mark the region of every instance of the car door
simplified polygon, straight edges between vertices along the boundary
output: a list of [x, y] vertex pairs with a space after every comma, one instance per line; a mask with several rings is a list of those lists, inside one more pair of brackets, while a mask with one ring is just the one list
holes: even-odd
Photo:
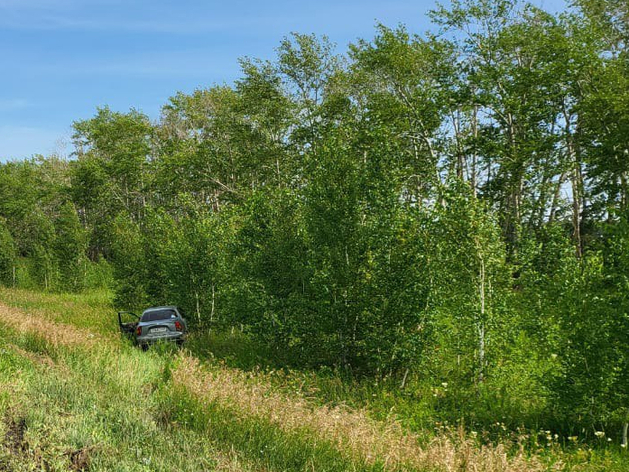
[[140, 317], [134, 313], [129, 311], [122, 311], [118, 312], [118, 316], [119, 328], [122, 334], [132, 337], [135, 333], [135, 331], [138, 325]]

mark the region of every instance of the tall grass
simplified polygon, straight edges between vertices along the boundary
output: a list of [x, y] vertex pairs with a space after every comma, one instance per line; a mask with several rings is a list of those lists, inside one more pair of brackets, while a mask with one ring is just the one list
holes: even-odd
[[[420, 470], [535, 471], [560, 469], [564, 463], [582, 470], [628, 470], [621, 457], [586, 449], [566, 453], [557, 447], [536, 452], [515, 441], [508, 444], [483, 444], [461, 429], [446, 429], [419, 437], [392, 419], [375, 420], [364, 410], [347, 407], [341, 403], [325, 405], [303, 395], [304, 389], [280, 382], [275, 374], [240, 370], [216, 361], [203, 363], [187, 351], [179, 352], [166, 345], [143, 353], [114, 335], [117, 326], [107, 293], [97, 292], [75, 296], [40, 294], [24, 291], [0, 290], [0, 299], [22, 309], [0, 306], [0, 315], [7, 327], [0, 335], [0, 412], [5, 430], [23, 423], [26, 428], [21, 445], [3, 444], [0, 456], [0, 469], [19, 470], [39, 469], [63, 470], [83, 464], [90, 470]], [[341, 398], [348, 387], [337, 379], [337, 398]]]
[[38, 319], [48, 320], [87, 329], [93, 332], [103, 334], [115, 334], [117, 330], [117, 322], [111, 300], [112, 296], [110, 291], [103, 289], [94, 290], [78, 293], [55, 293], [0, 287], [0, 299], [4, 304], [18, 308], [23, 312], [35, 315]]
[[[35, 324], [28, 320], [2, 335], [3, 348], [24, 362], [20, 377], [23, 393], [4, 406], [4, 414], [24, 421], [28, 427], [27, 448], [37, 453], [20, 454], [11, 459], [15, 465], [44, 467], [51, 470], [64, 470], [73, 451], [87, 451], [91, 470], [142, 470], [208, 470], [211, 461], [221, 460], [224, 467], [226, 458], [234, 459], [247, 468], [282, 470], [381, 470], [349, 459], [330, 442], [313, 440], [309, 435], [287, 434], [275, 425], [255, 417], [243, 416], [232, 410], [191, 395], [177, 383], [173, 382], [171, 372], [175, 354], [169, 346], [144, 353], [128, 345], [104, 342], [95, 347], [93, 338], [82, 344], [76, 342], [77, 329], [65, 342], [60, 342], [67, 326], [54, 325], [51, 321]], [[41, 442], [44, 435], [51, 446], [52, 450]], [[207, 456], [199, 456], [199, 451], [206, 451]], [[7, 378], [11, 372], [3, 367]], [[51, 450], [66, 452], [60, 455]]]
[[[4, 335], [0, 342], [10, 361], [3, 360], [0, 370], [2, 385], [0, 391], [7, 392], [9, 388], [6, 382], [19, 371], [19, 388], [10, 387], [11, 395], [2, 395], [3, 401], [0, 405], [4, 432], [14, 424], [24, 424], [24, 435], [12, 443], [5, 440], [0, 450], [0, 470], [43, 470], [58, 471], [79, 470], [102, 471], [176, 470], [184, 471], [221, 470], [257, 470], [248, 461], [229, 449], [221, 449], [204, 435], [188, 428], [178, 427], [165, 428], [157, 419], [158, 405], [155, 395], [150, 394], [151, 387], [159, 383], [161, 362], [155, 358], [130, 351], [114, 359], [108, 349], [97, 353], [82, 349], [72, 350], [47, 344], [51, 358], [41, 353], [41, 343], [25, 336], [11, 337], [11, 344]], [[141, 360], [143, 368], [139, 373], [136, 367]]]

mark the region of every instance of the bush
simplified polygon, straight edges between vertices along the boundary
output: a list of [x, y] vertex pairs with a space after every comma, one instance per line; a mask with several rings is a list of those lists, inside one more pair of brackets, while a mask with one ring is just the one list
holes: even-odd
[[4, 220], [0, 218], [0, 283], [6, 285], [15, 285], [15, 275], [17, 259], [16, 247], [12, 236], [8, 229]]

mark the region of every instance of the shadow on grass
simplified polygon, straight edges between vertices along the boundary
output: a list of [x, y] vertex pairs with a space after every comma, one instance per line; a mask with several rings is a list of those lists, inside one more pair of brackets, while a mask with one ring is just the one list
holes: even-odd
[[290, 361], [282, 351], [268, 347], [252, 339], [238, 330], [218, 331], [197, 330], [192, 332], [186, 343], [186, 348], [195, 356], [202, 360], [220, 360], [227, 366], [247, 371], [277, 369], [285, 368], [290, 365]]

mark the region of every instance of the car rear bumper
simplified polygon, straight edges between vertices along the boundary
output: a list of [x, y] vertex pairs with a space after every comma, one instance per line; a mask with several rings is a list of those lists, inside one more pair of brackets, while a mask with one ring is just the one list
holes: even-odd
[[175, 333], [170, 333], [162, 335], [157, 335], [149, 336], [151, 335], [136, 337], [136, 343], [140, 345], [147, 345], [162, 341], [183, 342], [185, 339], [185, 334], [181, 332]]

